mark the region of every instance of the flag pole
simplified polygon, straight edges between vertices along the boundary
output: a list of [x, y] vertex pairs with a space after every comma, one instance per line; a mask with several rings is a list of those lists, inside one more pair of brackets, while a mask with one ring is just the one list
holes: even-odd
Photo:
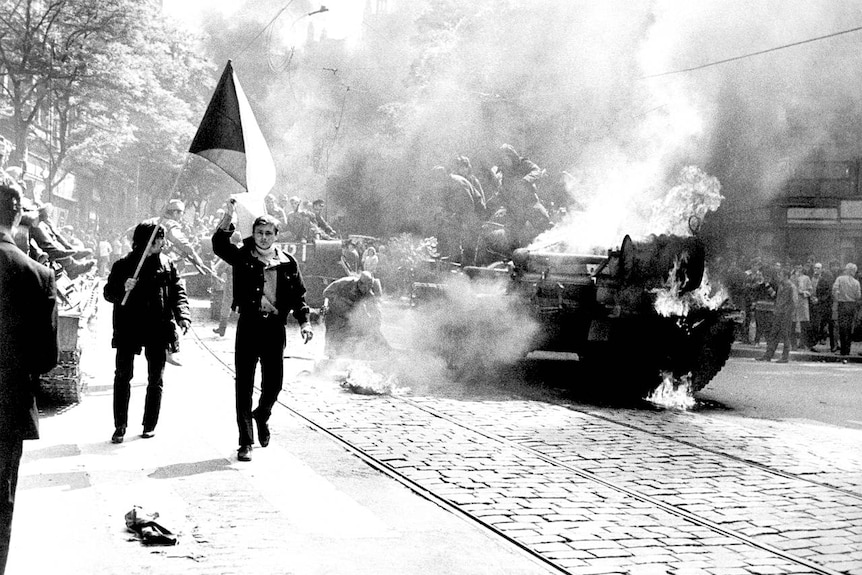
[[[132, 278], [133, 279], [137, 280], [150, 247], [155, 239], [160, 226], [158, 219], [156, 217], [156, 223], [153, 231], [139, 260]], [[175, 178], [169, 193], [168, 198], [170, 200], [178, 184], [180, 177], [187, 167], [189, 160], [189, 155], [186, 154], [183, 166]], [[131, 290], [125, 292], [121, 305], [125, 305], [131, 292]]]
[[[144, 262], [147, 256], [147, 252], [155, 239], [160, 226], [157, 219], [155, 226], [151, 234], [138, 263], [132, 279], [137, 280]], [[132, 290], [127, 290], [124, 295], [121, 305], [125, 305]]]

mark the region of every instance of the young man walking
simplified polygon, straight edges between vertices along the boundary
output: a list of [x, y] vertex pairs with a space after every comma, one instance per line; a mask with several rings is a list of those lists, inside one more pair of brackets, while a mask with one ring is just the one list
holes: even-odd
[[[233, 308], [239, 312], [235, 341], [236, 389], [236, 416], [239, 434], [238, 460], [250, 462], [252, 455], [253, 437], [252, 418], [256, 422], [260, 446], [265, 448], [270, 441], [269, 419], [283, 382], [283, 354], [286, 344], [285, 327], [288, 315], [291, 311], [299, 324], [302, 337], [306, 343], [314, 336], [308, 321], [309, 309], [305, 301], [305, 289], [296, 260], [277, 246], [275, 242], [278, 231], [278, 221], [270, 215], [259, 216], [253, 223], [251, 236], [244, 239], [240, 247], [230, 242], [235, 206], [230, 200], [225, 207], [225, 213], [212, 238], [213, 252], [233, 267]], [[257, 408], [252, 411], [254, 378], [258, 361], [261, 367], [261, 393]]]
[[112, 439], [113, 444], [123, 442], [127, 426], [130, 389], [135, 356], [144, 350], [148, 368], [148, 382], [144, 408], [142, 437], [149, 438], [154, 436], [159, 417], [163, 391], [163, 377], [168, 348], [175, 336], [174, 321], [185, 333], [192, 323], [184, 285], [173, 263], [162, 251], [165, 240], [165, 229], [154, 219], [139, 223], [133, 232], [132, 251], [113, 264], [104, 289], [104, 299], [114, 304], [112, 347], [116, 348], [113, 407], [115, 429]]

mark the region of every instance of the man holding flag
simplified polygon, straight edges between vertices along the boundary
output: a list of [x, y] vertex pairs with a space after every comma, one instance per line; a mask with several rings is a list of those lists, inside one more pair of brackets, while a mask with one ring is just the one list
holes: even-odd
[[[268, 147], [230, 62], [228, 61], [189, 151], [209, 160], [242, 185], [247, 193], [235, 195], [225, 206], [225, 213], [212, 238], [213, 252], [233, 267], [233, 308], [239, 311], [235, 349], [236, 375], [236, 412], [239, 435], [238, 460], [250, 462], [253, 442], [252, 418], [256, 421], [260, 446], [266, 447], [271, 439], [268, 424], [272, 408], [282, 387], [283, 375], [283, 354], [286, 343], [285, 325], [290, 311], [298, 321], [303, 339], [307, 343], [313, 335], [308, 322], [309, 309], [305, 301], [305, 289], [296, 260], [275, 245], [279, 222], [266, 214], [264, 199], [275, 183], [275, 167]], [[230, 243], [237, 206], [244, 208], [243, 220], [237, 223], [247, 226], [252, 219], [251, 230], [243, 229], [245, 238], [240, 247]], [[256, 409], [252, 411], [254, 377], [258, 361], [261, 366], [261, 395]]]
[[[286, 344], [285, 327], [288, 315], [291, 311], [299, 324], [302, 337], [306, 343], [311, 340], [313, 333], [308, 322], [309, 308], [304, 299], [306, 291], [296, 260], [277, 246], [275, 240], [278, 233], [278, 222], [270, 215], [261, 215], [253, 222], [253, 235], [244, 239], [241, 247], [230, 242], [233, 231], [234, 202], [230, 201], [225, 205], [225, 213], [212, 238], [213, 252], [233, 267], [233, 282], [234, 296], [232, 307], [239, 312], [236, 334], [235, 353], [236, 375], [236, 412], [239, 435], [238, 460], [250, 462], [253, 442], [252, 418], [256, 421], [260, 446], [267, 447], [270, 439], [268, 423], [272, 409], [282, 388], [283, 376], [283, 355]], [[254, 377], [258, 360], [261, 366], [261, 393], [257, 408], [252, 411]]]

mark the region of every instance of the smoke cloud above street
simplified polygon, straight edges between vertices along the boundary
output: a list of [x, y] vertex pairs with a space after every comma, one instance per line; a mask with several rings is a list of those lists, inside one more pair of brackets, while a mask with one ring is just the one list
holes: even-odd
[[[297, 190], [308, 195], [329, 194], [335, 205], [348, 203], [372, 234], [422, 227], [431, 216], [426, 179], [433, 165], [449, 164], [457, 154], [469, 155], [482, 178], [497, 160], [495, 151], [506, 142], [547, 170], [539, 191], [558, 204], [573, 202], [583, 208], [597, 205], [608, 214], [632, 213], [617, 225], [647, 220], [653, 204], [675, 185], [681, 170], [692, 165], [718, 180], [729, 202], [774, 194], [796, 163], [848, 143], [858, 152], [862, 134], [860, 31], [749, 56], [744, 56], [847, 30], [862, 24], [862, 7], [852, 2], [762, 0], [746, 3], [662, 1], [646, 2], [479, 1], [465, 4], [448, 0], [388, 1], [385, 13], [365, 13], [358, 42], [277, 46], [261, 41], [236, 58], [238, 74], [252, 77], [246, 90], [255, 93], [270, 144], [280, 165], [278, 190]], [[237, 45], [259, 32], [266, 21], [259, 2], [247, 2], [248, 9], [234, 12], [228, 26], [217, 16], [209, 22], [213, 44], [218, 45], [217, 30]], [[301, 14], [318, 6], [298, 1], [284, 18], [311, 37], [326, 37], [325, 23]], [[261, 52], [294, 55], [279, 68], [261, 66]]]

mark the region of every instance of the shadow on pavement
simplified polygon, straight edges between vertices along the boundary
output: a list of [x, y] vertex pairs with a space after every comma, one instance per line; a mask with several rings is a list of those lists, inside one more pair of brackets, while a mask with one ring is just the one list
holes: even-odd
[[28, 475], [19, 477], [18, 490], [66, 487], [66, 490], [73, 490], [86, 489], [91, 487], [90, 477], [88, 473], [83, 471], [75, 472], [49, 473], [42, 473], [35, 475]]
[[210, 460], [176, 464], [160, 467], [147, 476], [154, 479], [171, 479], [181, 477], [186, 477], [206, 473], [222, 471], [231, 469], [230, 461], [223, 458], [219, 458]]

